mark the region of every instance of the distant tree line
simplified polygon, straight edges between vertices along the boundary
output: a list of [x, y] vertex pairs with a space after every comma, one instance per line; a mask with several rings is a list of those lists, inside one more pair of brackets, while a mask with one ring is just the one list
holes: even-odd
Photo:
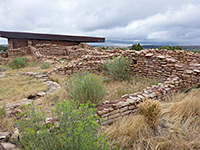
[[9, 49], [8, 48], [0, 45], [0, 53], [1, 51], [5, 52]]
[[[184, 50], [179, 46], [173, 46], [167, 45], [169, 46], [162, 46], [158, 48], [159, 50], [163, 49], [172, 50]], [[144, 49], [140, 44], [140, 43], [136, 44], [133, 44], [131, 48], [131, 50], [134, 50], [139, 51]]]
[[181, 47], [177, 46], [173, 46], [167, 45], [169, 46], [163, 46], [157, 49], [159, 49], [159, 50], [163, 49], [172, 50], [183, 50]]

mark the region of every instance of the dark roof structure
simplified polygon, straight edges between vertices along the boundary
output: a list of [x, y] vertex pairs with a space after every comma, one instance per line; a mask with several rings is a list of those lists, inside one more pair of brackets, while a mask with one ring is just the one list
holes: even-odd
[[80, 36], [65, 35], [49, 34], [35, 33], [19, 32], [2, 31], [0, 31], [0, 37], [11, 39], [19, 39], [36, 40], [43, 40], [54, 41], [54, 40], [58, 41], [75, 42], [87, 42], [85, 43], [94, 42], [105, 42], [105, 38], [101, 37], [96, 37]]

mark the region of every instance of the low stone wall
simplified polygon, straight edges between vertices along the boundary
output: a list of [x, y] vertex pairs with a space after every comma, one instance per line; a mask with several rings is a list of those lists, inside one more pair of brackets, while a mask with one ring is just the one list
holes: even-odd
[[151, 49], [153, 50], [148, 50], [149, 53], [151, 53], [159, 55], [163, 55], [167, 57], [168, 56], [173, 57], [176, 61], [177, 59], [180, 63], [187, 64], [200, 63], [200, 57], [199, 53], [187, 52], [183, 50], [168, 50], [164, 49], [160, 50], [156, 49]]
[[129, 58], [131, 63], [131, 71], [132, 75], [137, 76], [145, 76], [151, 78], [161, 78], [167, 81], [160, 83], [151, 87], [146, 87], [143, 91], [133, 94], [125, 95], [120, 99], [112, 102], [108, 101], [101, 105], [97, 106], [97, 114], [104, 119], [103, 125], [110, 124], [115, 121], [127, 115], [134, 114], [137, 110], [137, 105], [141, 102], [147, 99], [159, 100], [163, 100], [171, 94], [178, 91], [182, 88], [186, 87], [190, 87], [196, 84], [200, 81], [200, 64], [199, 60], [200, 54], [196, 54], [191, 52], [177, 51], [172, 51], [168, 52], [167, 50], [159, 50], [159, 52], [151, 50], [134, 51], [132, 50], [123, 51], [119, 50], [109, 50], [103, 51], [93, 48], [89, 49], [91, 50], [85, 49], [88, 53], [84, 52], [78, 57], [63, 67], [56, 68], [50, 73], [58, 73], [62, 74], [69, 75], [75, 72], [84, 71], [86, 70], [94, 73], [98, 73], [98, 66], [103, 63], [108, 59], [112, 59], [113, 57], [124, 56]]
[[152, 87], [148, 87], [143, 90], [143, 91], [132, 94], [127, 94], [123, 96], [118, 100], [114, 101], [107, 101], [102, 104], [97, 106], [97, 114], [104, 119], [103, 125], [111, 124], [112, 123], [117, 120], [121, 119], [122, 117], [136, 113], [138, 109], [137, 106], [139, 103], [144, 101], [148, 99], [158, 100], [162, 100], [169, 96], [171, 94], [178, 91], [181, 87], [182, 83], [182, 81], [179, 77], [173, 76], [169, 78], [163, 83], [159, 83], [158, 85], [153, 85]]
[[[145, 76], [151, 78], [161, 78], [165, 80], [172, 75], [175, 75], [182, 79], [185, 86], [191, 86], [196, 83], [200, 80], [200, 62], [193, 64], [190, 58], [184, 64], [170, 55], [159, 55], [163, 51], [163, 54], [167, 51], [166, 50], [158, 50], [161, 52], [157, 54], [158, 53], [152, 52], [153, 50], [134, 51], [132, 50], [123, 51], [119, 50], [110, 50], [104, 51], [93, 48], [88, 47], [87, 49], [79, 51], [78, 52], [82, 56], [76, 56], [76, 59], [74, 59], [66, 65], [62, 67], [56, 68], [50, 73], [66, 74], [69, 75], [75, 72], [84, 71], [86, 70], [93, 73], [98, 73], [98, 66], [103, 63], [108, 59], [112, 59], [113, 57], [124, 56], [129, 58], [131, 62], [131, 71], [132, 75]], [[196, 58], [195, 61], [197, 61], [200, 56], [200, 53], [196, 54], [191, 52], [187, 52], [181, 51], [181, 54], [185, 53], [186, 58], [189, 56]], [[172, 52], [175, 56], [176, 51]], [[178, 52], [177, 56], [180, 53]]]
[[124, 55], [128, 57], [129, 57], [132, 62], [131, 65], [131, 71], [133, 75], [144, 76], [151, 78], [159, 78], [166, 79], [172, 75], [176, 75], [177, 76], [181, 79], [183, 80], [183, 84], [187, 87], [189, 87], [199, 82], [200, 78], [200, 62], [199, 64], [195, 64], [189, 63], [188, 65], [184, 64], [179, 61], [168, 55], [167, 56], [163, 55], [156, 54], [150, 53], [153, 51], [151, 50], [144, 50], [146, 51], [135, 52], [137, 53], [129, 52], [129, 51]]
[[1, 54], [0, 52], [0, 64], [4, 64], [8, 62], [9, 61], [8, 57], [8, 53], [6, 52], [7, 53], [2, 52]]

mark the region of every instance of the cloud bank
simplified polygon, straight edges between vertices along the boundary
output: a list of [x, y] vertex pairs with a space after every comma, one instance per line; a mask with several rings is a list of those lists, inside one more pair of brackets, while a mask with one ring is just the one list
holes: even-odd
[[[69, 34], [76, 35], [105, 36], [107, 40], [119, 41], [136, 43], [139, 42], [143, 44], [200, 44], [200, 0], [170, 0], [166, 1], [160, 0], [153, 0], [149, 1], [143, 0], [125, 0], [121, 1], [117, 0], [71, 0], [8, 0], [0, 0], [0, 30], [15, 31], [37, 32], [46, 33]], [[5, 42], [5, 40], [0, 39], [0, 43]]]

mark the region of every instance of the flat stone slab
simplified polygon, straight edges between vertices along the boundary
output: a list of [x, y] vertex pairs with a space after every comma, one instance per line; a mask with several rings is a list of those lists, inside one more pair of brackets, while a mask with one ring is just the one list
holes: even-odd
[[9, 132], [0, 132], [0, 141], [8, 138], [10, 134]]
[[[21, 149], [17, 148], [18, 147], [14, 144], [7, 142], [4, 142], [0, 143], [4, 149], [2, 150], [19, 150]], [[0, 147], [1, 149], [1, 145]]]
[[41, 97], [46, 95], [46, 92], [41, 92], [37, 93], [37, 95]]

